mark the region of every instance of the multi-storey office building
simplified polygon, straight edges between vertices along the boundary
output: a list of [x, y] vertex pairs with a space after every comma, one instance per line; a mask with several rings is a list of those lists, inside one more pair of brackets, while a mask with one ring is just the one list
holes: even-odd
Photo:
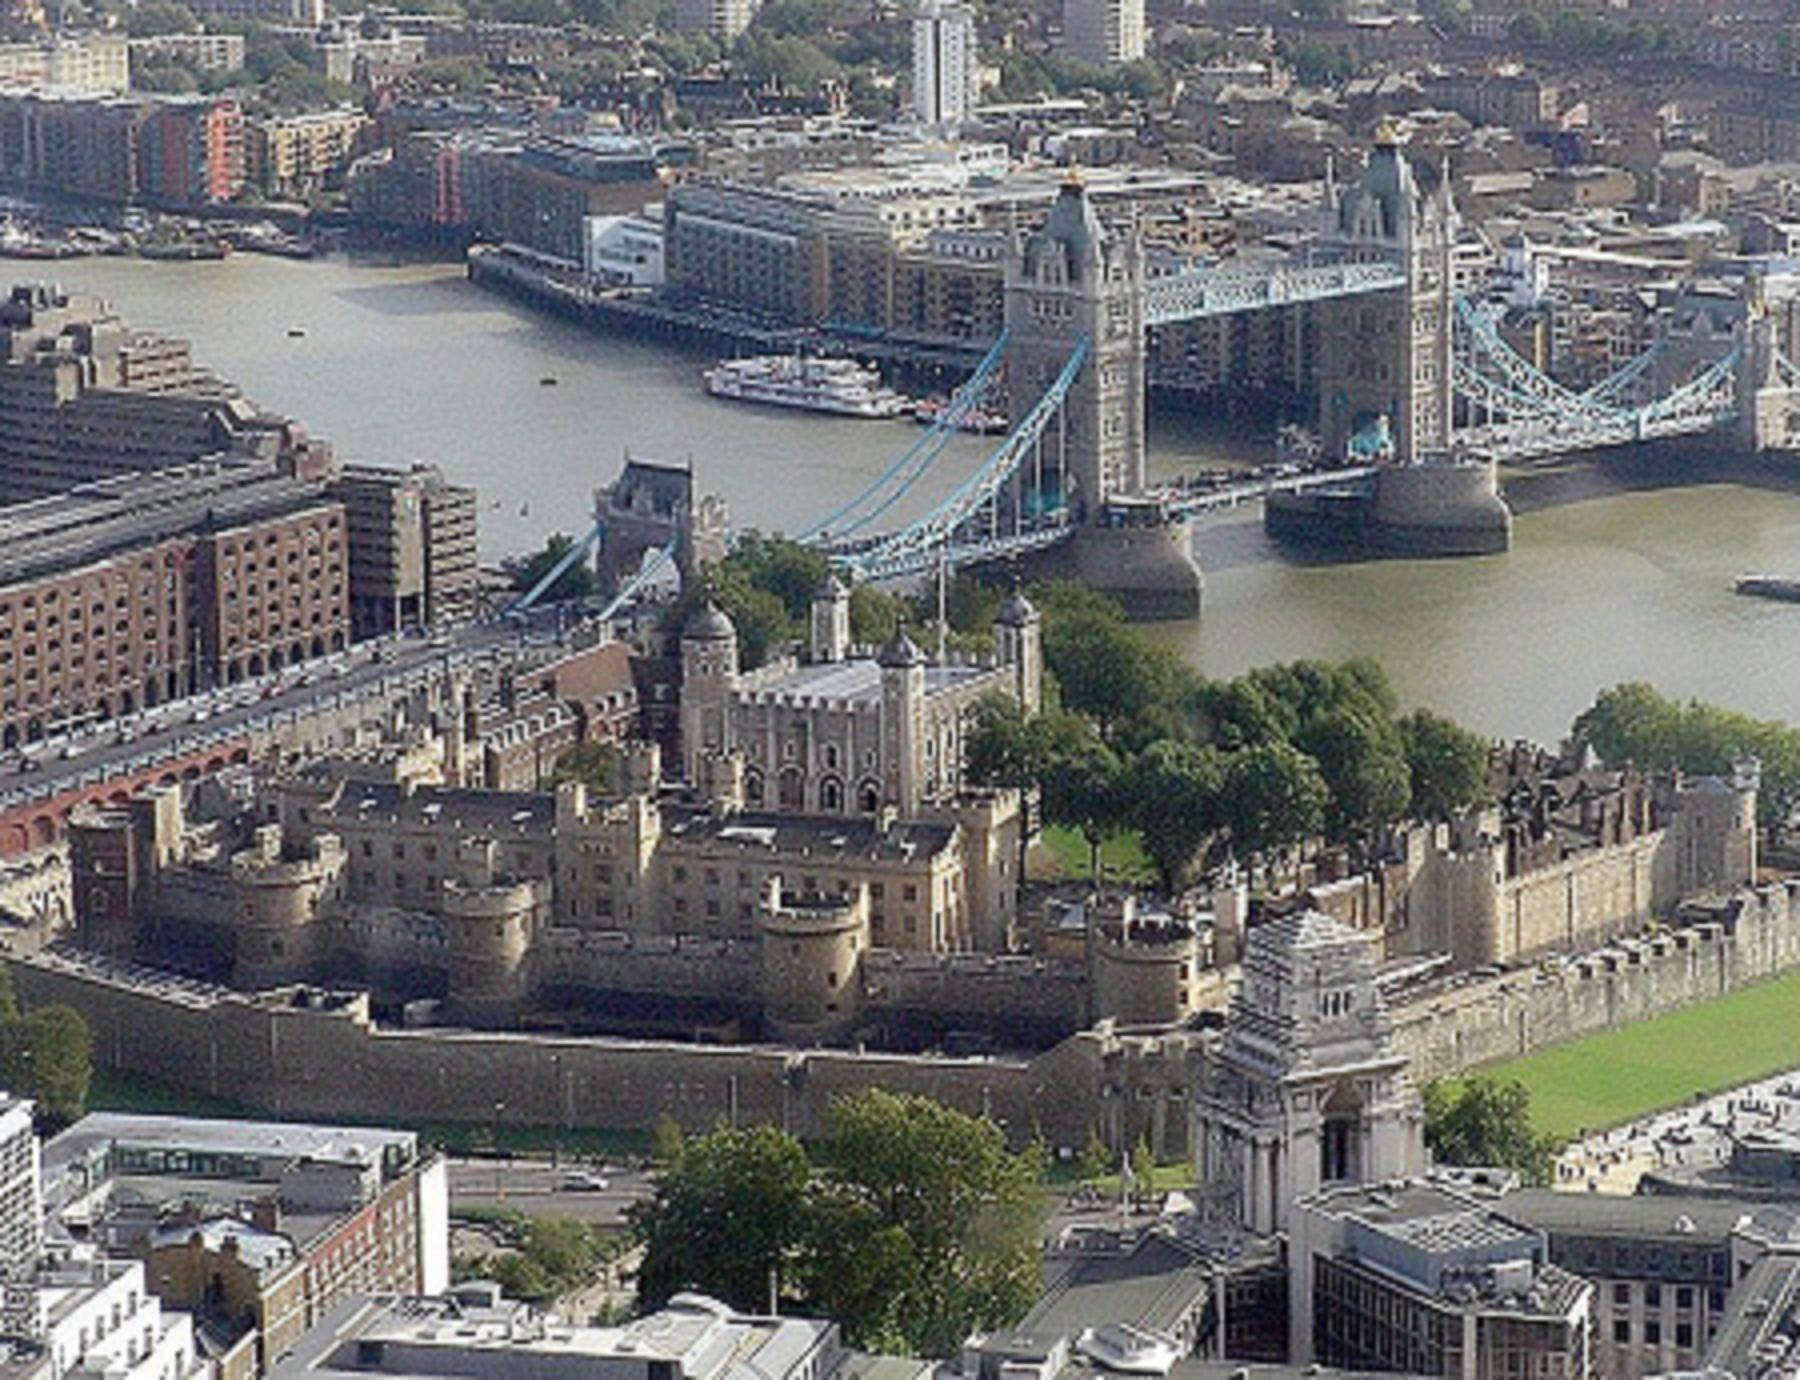
[[412, 1295], [440, 1291], [449, 1283], [447, 1178], [443, 1160], [421, 1148], [414, 1133], [375, 1128], [93, 1113], [49, 1141], [43, 1153], [51, 1212], [66, 1226], [147, 1262], [152, 1301], [192, 1311], [219, 1352], [219, 1374], [229, 1380], [266, 1374], [300, 1337], [352, 1294], [379, 1291]]
[[358, 639], [472, 616], [477, 590], [476, 494], [473, 489], [448, 483], [436, 467], [419, 465], [405, 471], [349, 464], [331, 484], [331, 493], [344, 503], [348, 522], [353, 628]]
[[1549, 1262], [1545, 1236], [1479, 1199], [1441, 1184], [1416, 1179], [1331, 1189], [1294, 1205], [1290, 1243], [1290, 1361], [1361, 1371], [1388, 1371], [1458, 1380], [1586, 1380], [1593, 1372], [1594, 1285]]

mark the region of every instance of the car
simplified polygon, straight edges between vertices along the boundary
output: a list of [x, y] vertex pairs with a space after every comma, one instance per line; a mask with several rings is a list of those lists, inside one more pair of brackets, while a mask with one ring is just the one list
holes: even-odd
[[212, 711], [209, 706], [202, 704], [195, 707], [188, 715], [188, 722], [196, 724], [205, 722], [211, 717]]
[[332, 665], [330, 669], [330, 676], [335, 679], [345, 677], [349, 672], [349, 668], [341, 663]]
[[448, 649], [452, 644], [452, 637], [447, 633], [441, 632], [430, 637], [428, 645], [434, 649]]
[[122, 725], [117, 730], [114, 741], [119, 745], [129, 744], [138, 738], [138, 730], [132, 725]]
[[563, 1175], [559, 1185], [563, 1191], [584, 1192], [606, 1191], [609, 1187], [609, 1181], [603, 1176], [588, 1170], [571, 1170]]
[[42, 771], [42, 764], [34, 757], [27, 756], [22, 758], [19, 763], [18, 768], [21, 773], [34, 773]]

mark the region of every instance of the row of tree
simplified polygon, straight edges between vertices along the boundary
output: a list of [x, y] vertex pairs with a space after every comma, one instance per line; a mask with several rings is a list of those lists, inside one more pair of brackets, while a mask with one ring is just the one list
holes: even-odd
[[1574, 721], [1573, 736], [1610, 764], [1632, 763], [1648, 772], [1676, 769], [1689, 774], [1729, 774], [1737, 761], [1753, 757], [1761, 764], [1759, 814], [1765, 825], [1785, 822], [1800, 805], [1800, 729], [1779, 721], [1761, 720], [1699, 701], [1675, 702], [1643, 683], [1625, 683], [1599, 693], [1593, 705]]
[[631, 1210], [634, 1233], [646, 1249], [639, 1275], [640, 1303], [654, 1308], [682, 1289], [700, 1289], [746, 1311], [793, 1305], [836, 1319], [853, 1347], [917, 1355], [946, 1356], [970, 1333], [1015, 1322], [1037, 1292], [1037, 1235], [1044, 1201], [1038, 1187], [1047, 1161], [1041, 1146], [1014, 1153], [993, 1121], [966, 1116], [923, 1097], [869, 1090], [842, 1097], [831, 1106], [824, 1137], [809, 1147], [777, 1127], [722, 1128], [679, 1146], [658, 1182], [655, 1197]]
[[1045, 822], [1071, 827], [1087, 840], [1094, 860], [1108, 837], [1134, 830], [1166, 888], [1176, 888], [1196, 860], [1228, 850], [1241, 858], [1284, 851], [1316, 838], [1362, 845], [1402, 817], [1441, 817], [1483, 799], [1489, 790], [1487, 742], [1428, 710], [1403, 715], [1380, 666], [1362, 659], [1337, 665], [1306, 661], [1259, 669], [1231, 681], [1208, 681], [1125, 621], [1116, 604], [1076, 585], [1049, 585], [1036, 590], [1044, 617], [1045, 660], [1056, 690], [1056, 705], [1032, 717], [999, 698], [983, 704], [968, 742], [968, 771], [977, 782], [1037, 791]]

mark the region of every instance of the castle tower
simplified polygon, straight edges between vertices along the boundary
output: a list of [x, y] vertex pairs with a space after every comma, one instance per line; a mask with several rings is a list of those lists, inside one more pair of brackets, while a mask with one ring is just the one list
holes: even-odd
[[1065, 182], [1043, 226], [1028, 236], [1009, 240], [1005, 266], [1005, 323], [1010, 336], [1006, 361], [1011, 420], [1016, 427], [1055, 381], [1074, 348], [1086, 339], [1089, 352], [1068, 394], [1061, 421], [1045, 430], [1040, 466], [1027, 460], [1014, 487], [1015, 512], [1027, 519], [1039, 510], [1037, 484], [1041, 472], [1043, 494], [1054, 495], [1064, 477], [1077, 521], [1096, 521], [1110, 498], [1140, 495], [1146, 484], [1145, 441], [1146, 349], [1142, 305], [1143, 256], [1137, 235], [1108, 235], [1080, 181]]
[[1446, 169], [1435, 196], [1423, 196], [1395, 129], [1384, 123], [1363, 173], [1338, 199], [1335, 251], [1355, 262], [1397, 257], [1405, 268], [1407, 284], [1394, 292], [1328, 299], [1318, 304], [1318, 361], [1319, 429], [1325, 454], [1336, 457], [1352, 449], [1360, 457], [1410, 464], [1448, 453], [1453, 422], [1451, 337], [1453, 329], [1450, 254], [1458, 226]]
[[1393, 1048], [1389, 1021], [1376, 985], [1377, 953], [1370, 935], [1311, 910], [1265, 923], [1249, 931], [1239, 990], [1197, 1111], [1198, 1182], [1211, 1190], [1209, 1213], [1263, 1235], [1284, 1231], [1292, 1202], [1329, 1185], [1378, 1182], [1419, 1172], [1424, 1166], [1423, 1110], [1406, 1055]]
[[835, 572], [828, 570], [812, 598], [810, 628], [810, 655], [813, 662], [839, 662], [848, 658], [851, 643], [850, 622], [850, 592]]
[[738, 637], [730, 618], [709, 598], [690, 618], [681, 636], [682, 685], [680, 708], [680, 730], [685, 781], [691, 784], [699, 780], [701, 758], [706, 753], [727, 751], [730, 747], [730, 701], [739, 681]]
[[924, 772], [922, 756], [924, 734], [925, 656], [901, 627], [878, 656], [881, 681], [882, 750], [885, 769], [884, 792], [886, 801], [897, 809], [903, 818], [917, 814], [921, 801], [921, 783]]
[[450, 959], [447, 1004], [454, 1019], [478, 1026], [502, 1026], [515, 1020], [528, 992], [526, 962], [546, 911], [547, 887], [537, 880], [509, 876], [499, 869], [500, 846], [490, 838], [463, 839], [456, 849], [456, 874], [443, 882], [441, 908], [447, 932]]
[[997, 613], [993, 630], [996, 654], [999, 664], [1013, 668], [1014, 693], [1026, 714], [1034, 714], [1040, 709], [1042, 696], [1042, 651], [1041, 618], [1031, 602], [1016, 585]]
[[805, 894], [787, 891], [779, 877], [767, 881], [761, 915], [761, 979], [765, 1018], [773, 1034], [792, 1043], [810, 1043], [851, 1028], [861, 1013], [863, 994], [863, 962], [869, 946], [870, 901], [867, 883], [860, 883], [848, 894]]

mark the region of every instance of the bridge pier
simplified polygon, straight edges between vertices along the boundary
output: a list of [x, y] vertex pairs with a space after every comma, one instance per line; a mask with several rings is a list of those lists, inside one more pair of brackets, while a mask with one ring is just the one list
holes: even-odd
[[1114, 598], [1133, 621], [1191, 620], [1200, 617], [1203, 575], [1194, 555], [1191, 523], [1164, 514], [1155, 504], [1115, 505], [1109, 512], [1115, 521], [1075, 527], [1067, 541], [1020, 558], [1021, 573], [1028, 579], [1070, 579]]
[[1443, 461], [1382, 468], [1367, 484], [1348, 490], [1271, 495], [1265, 504], [1265, 530], [1277, 540], [1300, 545], [1334, 547], [1361, 554], [1420, 557], [1498, 554], [1510, 550], [1513, 516], [1499, 490], [1496, 465], [1491, 461]]

